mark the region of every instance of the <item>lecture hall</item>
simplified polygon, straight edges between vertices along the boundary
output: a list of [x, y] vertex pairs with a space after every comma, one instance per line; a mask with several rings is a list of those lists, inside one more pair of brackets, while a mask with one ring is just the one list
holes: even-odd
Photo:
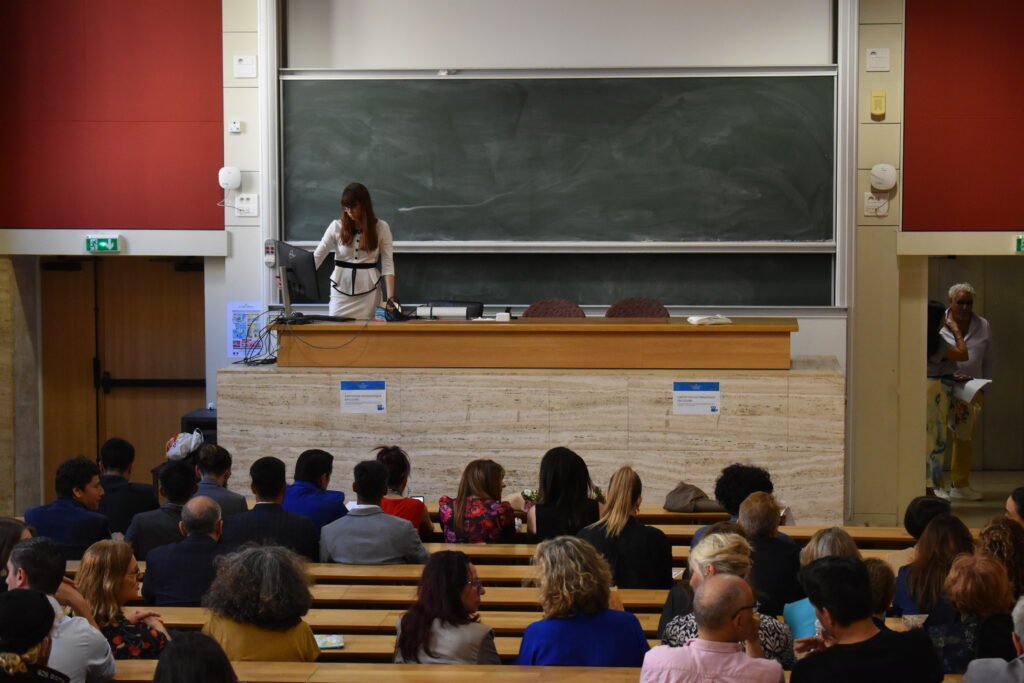
[[1016, 0], [729, 0], [6, 0], [0, 4], [0, 619], [0, 681], [428, 681], [454, 679], [645, 681], [1024, 681], [1024, 359], [1011, 340], [1024, 332], [1024, 180], [1014, 160], [1024, 155], [1024, 5]]

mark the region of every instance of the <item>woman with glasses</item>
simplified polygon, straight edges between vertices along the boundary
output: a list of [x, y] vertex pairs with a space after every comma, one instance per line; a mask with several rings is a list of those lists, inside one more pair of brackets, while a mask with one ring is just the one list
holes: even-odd
[[479, 621], [478, 612], [482, 595], [486, 593], [475, 568], [464, 553], [456, 551], [443, 551], [432, 554], [421, 575], [416, 601], [398, 622], [394, 662], [401, 663], [469, 664], [501, 664], [495, 646], [493, 630]]
[[84, 553], [76, 580], [78, 590], [91, 606], [93, 618], [108, 641], [115, 659], [157, 659], [171, 638], [156, 612], [136, 609], [127, 614], [122, 610], [128, 602], [139, 598], [142, 574], [129, 544], [122, 542], [105, 540], [94, 543]]
[[351, 183], [343, 191], [340, 202], [342, 210], [340, 218], [332, 221], [314, 252], [315, 265], [318, 269], [330, 251], [334, 253], [334, 270], [330, 279], [331, 285], [329, 312], [331, 316], [341, 316], [363, 320], [372, 320], [376, 308], [381, 305], [380, 279], [384, 279], [388, 306], [395, 306], [395, 273], [391, 229], [385, 221], [377, 219], [369, 192], [361, 183]]

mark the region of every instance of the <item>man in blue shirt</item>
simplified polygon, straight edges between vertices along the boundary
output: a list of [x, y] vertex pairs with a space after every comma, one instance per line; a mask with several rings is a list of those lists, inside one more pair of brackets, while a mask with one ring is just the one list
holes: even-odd
[[31, 508], [25, 514], [25, 522], [36, 529], [36, 535], [49, 537], [58, 543], [67, 560], [80, 560], [86, 549], [95, 542], [110, 538], [111, 534], [107, 518], [97, 511], [104, 492], [100, 482], [100, 470], [96, 463], [80, 455], [59, 465], [54, 482], [58, 499], [52, 503]]
[[294, 483], [288, 486], [284, 499], [283, 506], [286, 511], [310, 518], [318, 530], [346, 514], [347, 510], [344, 501], [345, 493], [327, 490], [333, 468], [333, 456], [323, 450], [311, 449], [302, 453], [295, 464]]

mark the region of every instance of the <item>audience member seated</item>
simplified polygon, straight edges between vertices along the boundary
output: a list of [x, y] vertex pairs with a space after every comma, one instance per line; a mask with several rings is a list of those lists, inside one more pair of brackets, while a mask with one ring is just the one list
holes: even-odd
[[1014, 489], [1008, 497], [1005, 504], [1005, 514], [1006, 518], [1019, 524], [1024, 526], [1024, 485]]
[[217, 559], [217, 576], [202, 602], [211, 612], [202, 630], [220, 644], [230, 661], [315, 661], [320, 652], [310, 626], [301, 618], [308, 613], [312, 600], [309, 588], [310, 581], [302, 558], [285, 547], [272, 546], [251, 546]]
[[926, 527], [919, 540], [915, 559], [911, 564], [900, 568], [897, 574], [893, 611], [898, 615], [928, 614], [941, 600], [944, 583], [954, 560], [960, 554], [973, 554], [975, 546], [971, 532], [961, 520], [950, 514], [943, 514], [935, 517]]
[[1012, 639], [1016, 657], [1007, 662], [1003, 657], [983, 658], [975, 659], [969, 663], [962, 683], [1024, 683], [1024, 597], [1018, 599], [1012, 613], [1012, 618], [1014, 627]]
[[55, 541], [44, 537], [36, 537], [18, 543], [11, 553], [8, 562], [7, 586], [10, 590], [27, 589], [38, 591], [46, 595], [53, 612], [53, 626], [49, 666], [67, 676], [72, 683], [94, 683], [111, 680], [115, 672], [115, 665], [107, 639], [82, 616], [67, 616], [61, 603], [66, 604], [77, 612], [91, 615], [91, 610], [77, 590], [64, 580], [65, 560]]
[[895, 574], [902, 567], [912, 563], [916, 554], [916, 543], [931, 520], [941, 514], [948, 514], [952, 511], [950, 501], [934, 496], [920, 496], [911, 500], [906, 509], [903, 520], [904, 529], [916, 540], [914, 546], [890, 552], [885, 558]]
[[577, 535], [581, 529], [597, 522], [601, 516], [598, 502], [593, 498], [594, 489], [587, 465], [579, 455], [564, 446], [548, 450], [540, 462], [538, 500], [527, 512], [527, 528], [537, 542], [563, 535]]
[[592, 545], [602, 554], [612, 570], [613, 584], [620, 588], [669, 588], [673, 585], [672, 568], [672, 547], [665, 534], [657, 528], [644, 525], [636, 519], [642, 499], [642, 483], [636, 472], [627, 466], [619, 469], [610, 480], [605, 511], [600, 521], [581, 530], [578, 536]]
[[196, 489], [194, 467], [179, 460], [166, 462], [159, 471], [160, 493], [167, 501], [158, 509], [136, 515], [124, 537], [132, 545], [136, 557], [146, 561], [151, 550], [164, 545], [181, 541], [182, 535], [179, 529], [183, 505], [191, 498]]
[[318, 535], [322, 527], [347, 514], [344, 492], [327, 490], [333, 469], [334, 456], [322, 450], [312, 449], [302, 452], [296, 461], [294, 473], [294, 483], [287, 487], [283, 503], [284, 509], [290, 513], [307, 517], [314, 522]]
[[785, 604], [794, 602], [804, 597], [797, 578], [800, 566], [800, 548], [792, 540], [778, 537], [781, 509], [771, 494], [763, 492], [754, 492], [740, 505], [739, 523], [743, 528], [753, 548], [756, 561], [752, 579], [758, 599], [760, 613], [775, 617], [781, 614]]
[[1005, 517], [992, 519], [980, 532], [978, 542], [978, 551], [998, 561], [1006, 569], [1015, 600], [1024, 594], [1024, 528]]
[[199, 448], [197, 455], [197, 470], [200, 477], [197, 487], [196, 496], [204, 496], [215, 500], [219, 505], [224, 518], [249, 511], [247, 502], [244, 496], [225, 488], [232, 473], [232, 457], [226, 449], [218, 445], [206, 443]]
[[927, 620], [924, 626], [941, 660], [946, 673], [964, 673], [969, 662], [975, 659], [999, 657], [1008, 662], [1016, 657], [1012, 638], [1013, 622], [1009, 613], [1013, 603], [1012, 593], [1003, 567], [994, 559], [979, 555], [960, 555], [954, 561], [944, 584], [945, 596], [958, 613], [958, 622], [932, 626]]
[[[687, 581], [676, 581], [670, 590], [659, 619], [658, 638], [663, 639], [666, 626], [676, 616], [682, 617], [692, 612], [693, 591], [689, 582], [689, 568], [685, 574]], [[727, 521], [721, 521], [709, 526], [704, 536], [720, 533], [729, 533], [738, 535], [745, 538], [745, 533], [741, 526], [735, 522]]]
[[[715, 498], [725, 509], [730, 515], [731, 521], [738, 521], [739, 508], [743, 501], [751, 494], [756, 492], [773, 493], [774, 489], [770, 474], [763, 468], [735, 463], [724, 468], [716, 481], [715, 488]], [[701, 527], [695, 532], [691, 542], [691, 547], [695, 547], [707, 531], [707, 527]], [[779, 531], [776, 536], [785, 540], [790, 538], [785, 534]]]
[[182, 507], [179, 533], [185, 537], [181, 542], [164, 545], [153, 549], [147, 557], [147, 571], [141, 594], [146, 603], [158, 606], [198, 606], [216, 576], [215, 559], [225, 552], [219, 541], [223, 526], [219, 505], [210, 498], [199, 496], [191, 499]]
[[439, 502], [439, 515], [446, 543], [480, 543], [511, 542], [515, 540], [516, 532], [514, 511], [509, 503], [501, 501], [505, 474], [504, 468], [496, 462], [486, 459], [476, 459], [467, 465], [461, 477], [456, 498], [441, 496]]
[[398, 622], [394, 662], [399, 663], [457, 664], [501, 664], [495, 646], [493, 629], [479, 621], [478, 612], [482, 595], [486, 592], [476, 570], [464, 553], [456, 551], [442, 551], [430, 557], [420, 579], [416, 601]]
[[354, 469], [353, 489], [357, 496], [357, 503], [348, 514], [323, 528], [320, 540], [320, 561], [350, 564], [370, 564], [423, 563], [427, 561], [428, 554], [415, 529], [405, 520], [385, 513], [380, 506], [381, 500], [386, 492], [388, 471], [383, 464], [375, 460], [359, 462]]
[[739, 577], [722, 574], [709, 576], [697, 588], [694, 600], [694, 614], [699, 636], [680, 647], [661, 645], [650, 650], [644, 659], [640, 680], [646, 683], [685, 683], [691, 681], [742, 681], [752, 683], [779, 683], [784, 680], [782, 666], [776, 661], [763, 659], [758, 636], [759, 624], [753, 592], [749, 584]]
[[[749, 581], [753, 566], [752, 549], [748, 541], [740, 535], [727, 533], [710, 533], [691, 551], [689, 559], [691, 588], [695, 591], [707, 577], [721, 574], [736, 576]], [[760, 647], [765, 658], [778, 661], [785, 669], [791, 668], [794, 660], [793, 640], [787, 627], [774, 618], [759, 614], [758, 630]], [[663, 643], [675, 647], [681, 647], [699, 636], [694, 614], [673, 617], [664, 628]]]
[[130, 482], [135, 456], [135, 449], [131, 443], [119, 437], [114, 437], [107, 440], [100, 448], [99, 461], [101, 471], [100, 483], [105, 491], [99, 505], [99, 511], [107, 517], [112, 532], [125, 534], [135, 514], [156, 509], [159, 505], [156, 493], [152, 485]]
[[382, 446], [377, 448], [376, 460], [384, 465], [388, 472], [387, 486], [388, 490], [381, 502], [381, 507], [385, 513], [408, 520], [417, 531], [421, 539], [425, 541], [432, 536], [434, 527], [427, 508], [423, 501], [405, 496], [411, 469], [411, 465], [407, 454], [399, 446]]
[[69, 680], [66, 675], [48, 666], [48, 659], [51, 647], [51, 630], [54, 625], [54, 612], [45, 595], [41, 592], [29, 590], [15, 590], [0, 594], [0, 681], [65, 683]]
[[157, 613], [145, 610], [133, 610], [127, 614], [122, 609], [128, 602], [139, 598], [141, 571], [128, 543], [106, 540], [92, 544], [84, 554], [76, 579], [77, 588], [92, 607], [94, 620], [109, 643], [115, 659], [157, 659], [170, 637]]
[[165, 648], [160, 657], [154, 673], [153, 683], [237, 683], [238, 679], [227, 656], [217, 642], [204, 633], [198, 632], [185, 632], [180, 634]]
[[104, 492], [100, 482], [100, 471], [95, 462], [80, 456], [65, 461], [58, 467], [55, 478], [55, 487], [58, 498], [52, 503], [31, 508], [25, 512], [25, 522], [34, 528], [36, 535], [50, 537], [59, 544], [66, 560], [80, 560], [87, 548], [97, 541], [110, 538], [111, 534], [107, 518], [97, 511]]
[[7, 562], [13, 547], [23, 540], [32, 538], [32, 532], [24, 522], [15, 518], [0, 517], [0, 592], [7, 590]]
[[886, 615], [891, 607], [895, 591], [895, 574], [887, 561], [877, 558], [867, 558], [863, 562], [868, 572], [871, 589], [872, 616], [877, 627], [884, 629], [888, 628], [885, 624]]
[[800, 580], [822, 626], [822, 634], [797, 641], [798, 651], [812, 653], [795, 663], [790, 683], [839, 683], [895, 681], [902, 683], [940, 683], [943, 679], [942, 667], [926, 635], [919, 630], [902, 633], [878, 628], [871, 618], [871, 601], [864, 598], [871, 592], [868, 573], [862, 561], [852, 557], [830, 556], [816, 560], [801, 569]]
[[[819, 530], [813, 534], [807, 545], [800, 551], [800, 565], [806, 566], [820, 558], [834, 556], [861, 559], [861, 555], [854, 541], [846, 531], [839, 527], [833, 527]], [[805, 598], [792, 603], [786, 604], [783, 609], [783, 617], [795, 640], [815, 635], [817, 631], [816, 612], [809, 599]]]
[[524, 632], [517, 661], [519, 665], [639, 667], [649, 647], [638, 619], [633, 614], [610, 608], [611, 588], [611, 572], [606, 562], [589, 543], [575, 537], [564, 536], [539, 543], [533, 557], [538, 569], [540, 601], [544, 616], [542, 620], [529, 625]]
[[252, 510], [225, 519], [223, 535], [221, 541], [227, 548], [234, 548], [250, 542], [279, 545], [291, 549], [311, 561], [317, 561], [319, 536], [313, 522], [308, 518], [287, 512], [282, 506], [286, 488], [285, 464], [276, 457], [264, 457], [255, 461], [250, 467], [251, 489], [257, 499]]

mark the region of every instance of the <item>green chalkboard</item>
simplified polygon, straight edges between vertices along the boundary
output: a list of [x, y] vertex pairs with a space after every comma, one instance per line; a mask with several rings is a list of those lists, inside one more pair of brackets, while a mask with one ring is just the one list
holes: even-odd
[[829, 241], [834, 236], [834, 77], [812, 76], [379, 80], [281, 80], [283, 230], [287, 241], [317, 240], [338, 212], [341, 187], [354, 180], [369, 187], [379, 217], [389, 222], [396, 240], [615, 241]]

